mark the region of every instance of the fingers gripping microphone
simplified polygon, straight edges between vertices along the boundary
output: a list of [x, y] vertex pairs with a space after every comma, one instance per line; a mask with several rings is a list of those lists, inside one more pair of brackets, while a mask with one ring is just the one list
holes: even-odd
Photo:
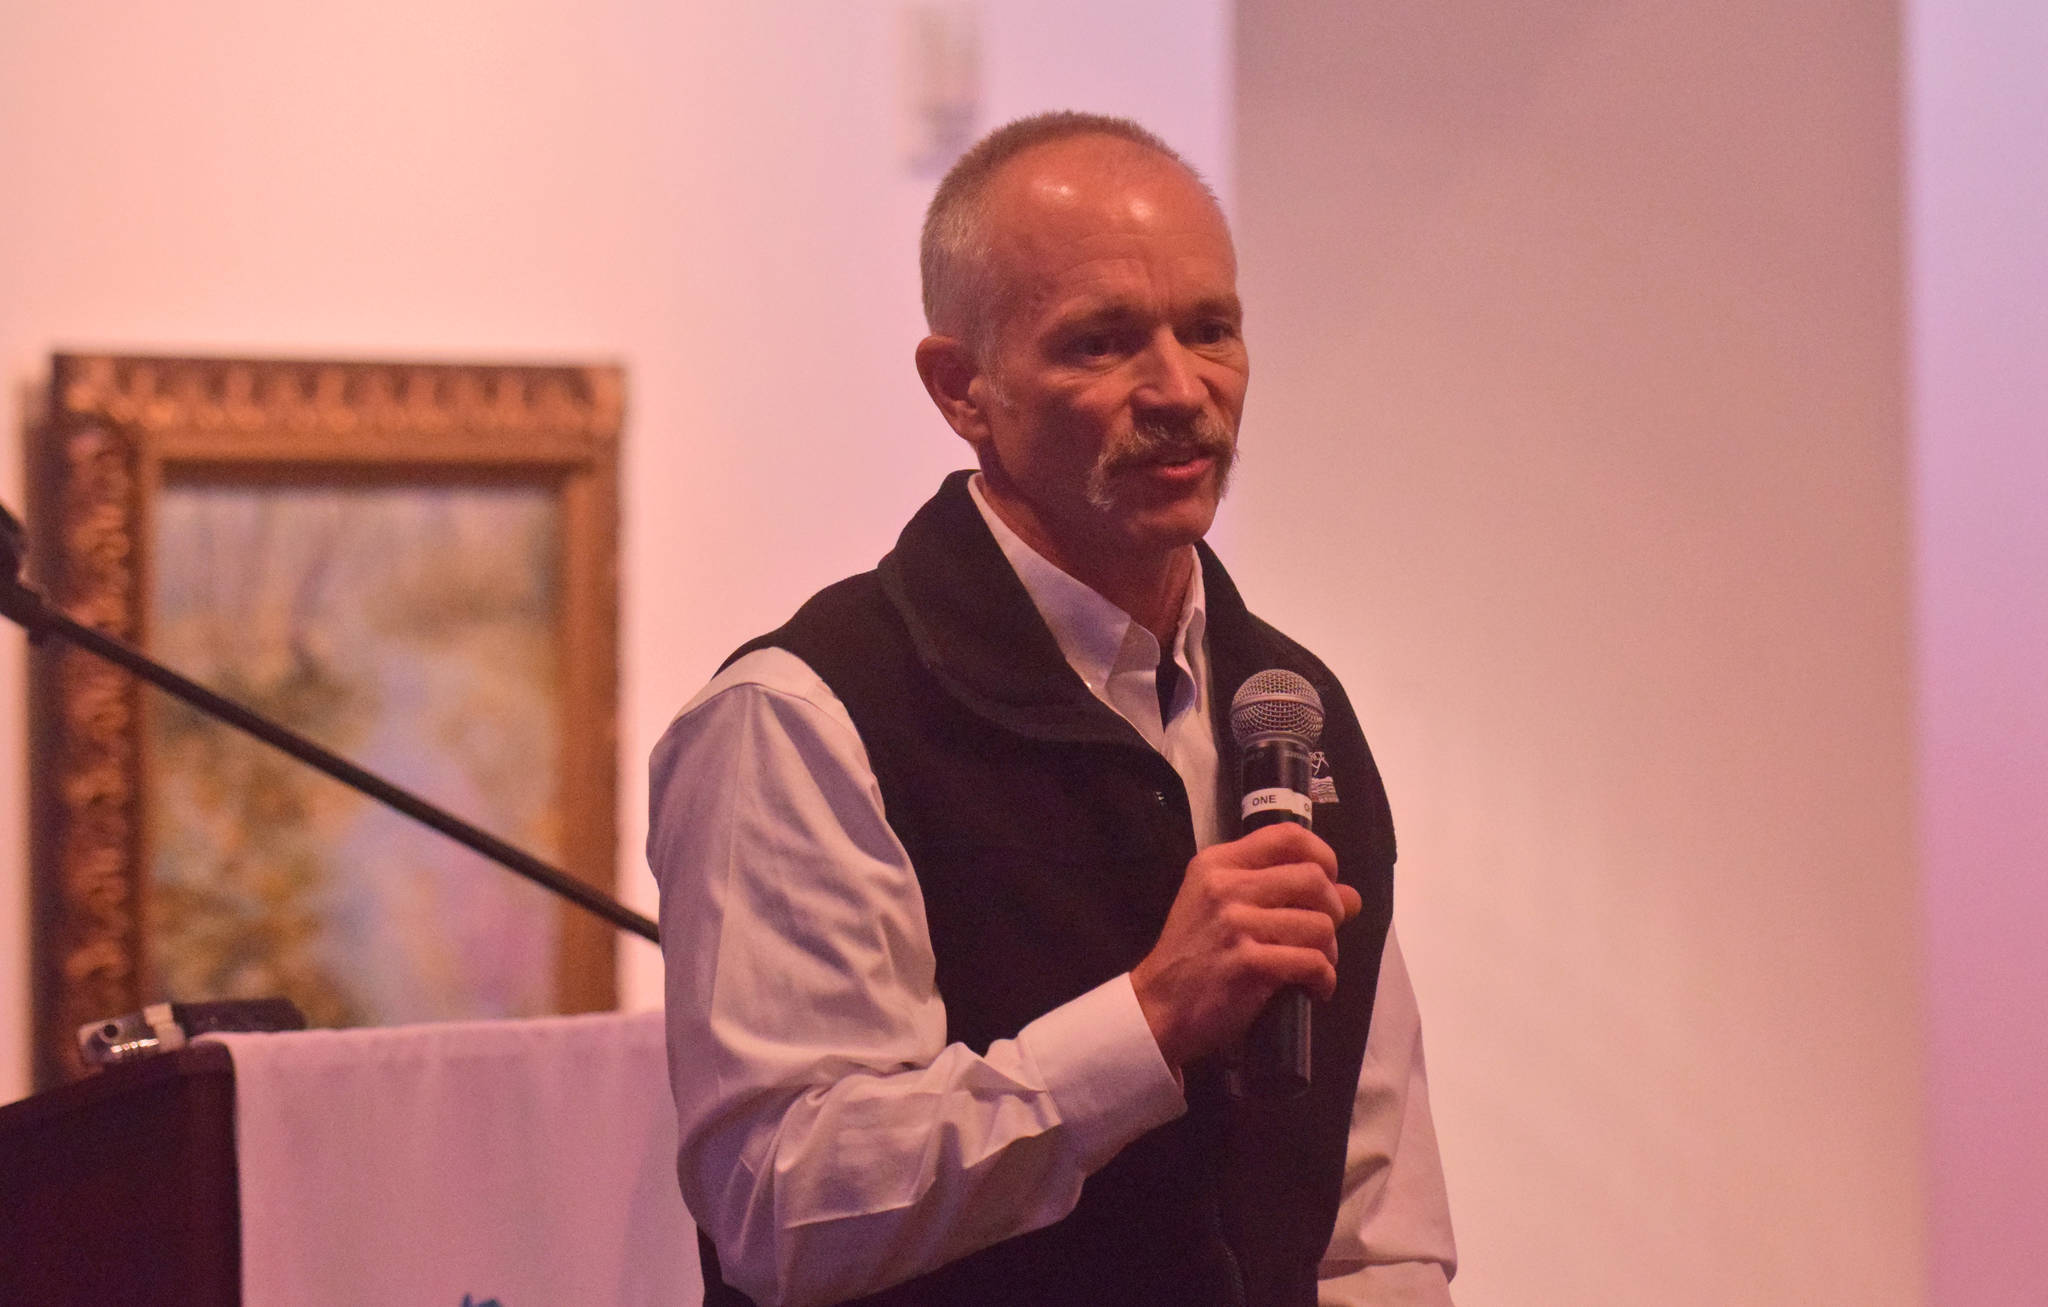
[[[1258, 672], [1244, 682], [1231, 701], [1230, 719], [1233, 736], [1241, 752], [1242, 826], [1246, 833], [1281, 821], [1311, 826], [1313, 806], [1310, 794], [1312, 755], [1324, 722], [1320, 697], [1308, 680], [1290, 671], [1276, 669]], [[1311, 1007], [1308, 993], [1292, 986], [1274, 996], [1247, 1031], [1226, 1072], [1230, 1092], [1237, 1097], [1287, 1097], [1306, 1091], [1311, 1081]]]

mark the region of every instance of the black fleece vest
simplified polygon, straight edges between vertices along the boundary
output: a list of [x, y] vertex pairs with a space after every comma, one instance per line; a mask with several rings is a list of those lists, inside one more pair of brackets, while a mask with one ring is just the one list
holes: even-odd
[[[959, 472], [917, 514], [877, 569], [826, 588], [780, 629], [741, 648], [782, 647], [805, 661], [846, 705], [877, 775], [888, 821], [909, 853], [924, 899], [950, 1038], [981, 1052], [1043, 1013], [1132, 968], [1154, 944], [1195, 847], [1188, 799], [1178, 773], [1075, 675], [984, 523]], [[1247, 612], [1219, 562], [1202, 546], [1212, 691], [1223, 703], [1247, 675], [1272, 666], [1297, 671], [1317, 686], [1327, 710], [1323, 746], [1339, 802], [1317, 807], [1314, 829], [1336, 849], [1343, 879], [1362, 894], [1365, 910], [1341, 930], [1338, 995], [1314, 1011], [1313, 1087], [1304, 1098], [1277, 1104], [1231, 1102], [1211, 1064], [1187, 1068], [1189, 1113], [1135, 1141], [1087, 1182], [1075, 1211], [1052, 1226], [999, 1243], [860, 1303], [886, 1307], [1140, 1307], [1313, 1307], [1317, 1266], [1335, 1224], [1352, 1105], [1392, 903], [1393, 831], [1379, 775], [1344, 692], [1319, 660]], [[703, 1243], [708, 1307], [748, 1303], [719, 1278], [715, 1248]], [[1226, 780], [1225, 824], [1235, 823], [1234, 787]], [[1236, 749], [1223, 737], [1219, 757], [1234, 760]]]

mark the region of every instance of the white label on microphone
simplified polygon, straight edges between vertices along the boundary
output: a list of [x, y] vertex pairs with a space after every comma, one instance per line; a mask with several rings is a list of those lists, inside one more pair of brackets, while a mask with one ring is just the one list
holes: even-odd
[[1307, 822], [1312, 819], [1313, 806], [1309, 797], [1297, 791], [1282, 787], [1272, 787], [1251, 791], [1244, 796], [1241, 808], [1241, 818], [1247, 819], [1260, 812], [1278, 810], [1290, 813]]

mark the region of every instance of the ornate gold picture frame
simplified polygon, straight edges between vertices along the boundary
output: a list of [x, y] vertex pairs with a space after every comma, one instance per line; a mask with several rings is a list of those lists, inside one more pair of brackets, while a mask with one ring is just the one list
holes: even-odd
[[[614, 368], [63, 355], [54, 357], [49, 417], [30, 442], [31, 576], [62, 610], [347, 755], [608, 891], [614, 878], [617, 455], [624, 377]], [[412, 825], [261, 745], [210, 725], [91, 655], [48, 641], [30, 661], [36, 1077], [43, 1086], [79, 1075], [75, 1029], [165, 997], [185, 1001], [285, 992], [319, 1025], [605, 1009], [614, 1004], [611, 927]]]

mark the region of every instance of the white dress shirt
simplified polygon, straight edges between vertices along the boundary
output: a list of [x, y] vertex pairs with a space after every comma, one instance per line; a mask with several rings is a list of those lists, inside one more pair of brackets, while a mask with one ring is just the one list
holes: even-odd
[[[886, 822], [878, 785], [847, 710], [809, 666], [785, 650], [764, 649], [728, 666], [683, 710], [652, 754], [648, 856], [661, 890], [671, 1081], [679, 1117], [679, 1176], [688, 1207], [716, 1244], [725, 1278], [763, 1306], [832, 1303], [895, 1284], [1003, 1239], [1052, 1224], [1073, 1209], [1085, 1179], [1138, 1137], [1186, 1110], [1178, 1079], [1160, 1055], [1126, 974], [1052, 1010], [981, 1054], [948, 1042], [920, 889], [907, 854]], [[1446, 1304], [1455, 1251], [1426, 1087], [1416, 1002], [1395, 938], [1389, 933], [1354, 1107], [1340, 1211], [1321, 1269], [1321, 1304]], [[1155, 694], [1160, 645], [1146, 628], [1032, 551], [989, 510], [975, 478], [974, 500], [1077, 675], [1169, 760], [1184, 780], [1201, 846], [1220, 838], [1201, 570], [1197, 566], [1175, 635], [1180, 682], [1166, 722]]]

